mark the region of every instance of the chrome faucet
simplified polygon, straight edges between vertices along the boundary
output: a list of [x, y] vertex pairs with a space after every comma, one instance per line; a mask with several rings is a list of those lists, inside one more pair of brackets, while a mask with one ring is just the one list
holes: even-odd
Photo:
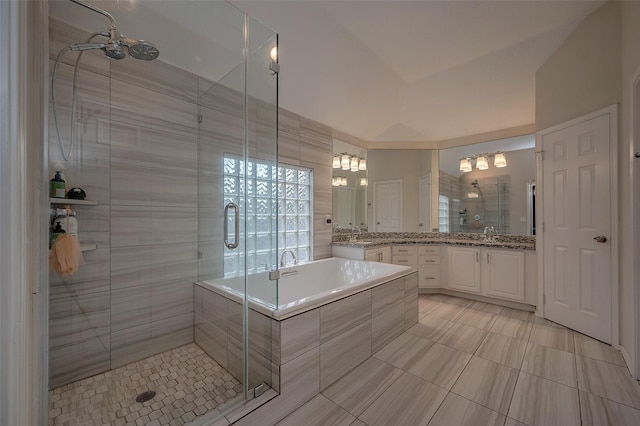
[[293, 259], [294, 265], [297, 265], [298, 261], [296, 256], [294, 252], [291, 250], [284, 250], [281, 255], [280, 260], [280, 267], [286, 267], [285, 258], [286, 253], [290, 253]]
[[488, 226], [484, 228], [485, 241], [492, 242], [496, 241], [495, 240], [494, 235], [495, 230], [494, 226]]

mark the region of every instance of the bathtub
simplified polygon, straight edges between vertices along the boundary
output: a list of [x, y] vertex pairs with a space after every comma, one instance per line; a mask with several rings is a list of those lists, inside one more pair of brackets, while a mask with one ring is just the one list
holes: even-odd
[[[333, 383], [418, 322], [418, 272], [410, 267], [351, 259], [331, 258], [281, 268], [278, 283], [278, 301], [276, 305], [276, 281], [270, 281], [268, 272], [247, 276], [249, 315], [248, 327], [249, 339], [249, 389], [263, 382], [279, 392], [281, 387], [303, 403]], [[242, 299], [245, 277], [195, 282], [194, 289], [195, 321], [194, 342], [239, 381], [242, 377]], [[304, 372], [312, 372], [303, 382], [312, 393], [296, 392], [297, 378]]]
[[[277, 289], [278, 301], [276, 306], [276, 283], [269, 280], [269, 271], [248, 276], [247, 280], [250, 308], [278, 320], [282, 320], [336, 300], [340, 299], [414, 272], [415, 270], [409, 267], [384, 263], [338, 258], [330, 258], [316, 261], [306, 262], [280, 269], [280, 276]], [[233, 277], [197, 282], [198, 285], [241, 303], [244, 291], [244, 277]]]

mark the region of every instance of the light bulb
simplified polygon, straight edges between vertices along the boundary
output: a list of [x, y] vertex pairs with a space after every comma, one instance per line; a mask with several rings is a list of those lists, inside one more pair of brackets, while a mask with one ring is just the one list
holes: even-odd
[[468, 158], [464, 158], [460, 160], [460, 165], [459, 167], [461, 172], [471, 172], [472, 170], [472, 166], [470, 161]]
[[357, 172], [359, 169], [359, 159], [355, 156], [351, 158], [350, 163], [350, 170], [353, 172]]
[[365, 158], [361, 158], [359, 161], [359, 170], [366, 170], [366, 166], [367, 166]]
[[335, 169], [340, 168], [341, 166], [340, 156], [338, 155], [334, 155], [333, 158], [332, 167]]
[[278, 50], [277, 46], [274, 46], [270, 51], [270, 57], [272, 60], [277, 62], [278, 58]]
[[368, 184], [368, 179], [366, 177], [362, 177], [360, 180], [360, 185], [363, 186], [367, 186]]
[[343, 154], [341, 158], [341, 166], [342, 170], [349, 170], [350, 168], [350, 158], [348, 154]]
[[495, 154], [494, 162], [494, 166], [498, 168], [506, 167], [507, 165], [506, 157], [504, 153], [500, 152], [499, 152]]
[[476, 160], [476, 168], [479, 170], [486, 170], [489, 168], [487, 156], [478, 156]]

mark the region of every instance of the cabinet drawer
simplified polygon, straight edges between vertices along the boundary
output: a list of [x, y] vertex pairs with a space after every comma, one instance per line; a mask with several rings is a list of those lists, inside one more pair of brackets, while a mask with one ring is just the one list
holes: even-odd
[[393, 255], [392, 258], [392, 263], [395, 264], [414, 267], [417, 266], [417, 256], [413, 255]]
[[441, 286], [440, 273], [440, 267], [420, 267], [419, 270], [419, 287], [424, 288], [432, 288]]
[[418, 265], [420, 266], [439, 265], [440, 263], [440, 256], [436, 255], [422, 255], [418, 256]]
[[418, 255], [440, 255], [441, 251], [439, 246], [433, 246], [425, 245], [427, 246], [422, 245], [424, 246], [418, 246]]
[[399, 246], [392, 246], [392, 255], [416, 255], [417, 253], [417, 247], [415, 246], [401, 245]]

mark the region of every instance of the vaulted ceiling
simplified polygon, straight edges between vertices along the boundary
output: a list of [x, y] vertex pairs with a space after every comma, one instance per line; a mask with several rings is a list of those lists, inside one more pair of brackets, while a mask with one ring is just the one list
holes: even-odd
[[599, 1], [389, 1], [233, 1], [236, 5], [279, 33], [281, 71], [280, 88], [280, 105], [367, 141], [439, 141], [535, 123], [535, 72], [562, 43], [583, 18], [605, 2]]

